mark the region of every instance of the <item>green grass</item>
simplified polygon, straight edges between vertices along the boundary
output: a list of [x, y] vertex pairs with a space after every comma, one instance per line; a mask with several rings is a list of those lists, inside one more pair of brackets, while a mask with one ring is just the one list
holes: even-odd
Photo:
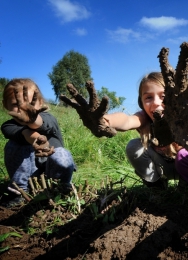
[[70, 108], [57, 107], [51, 106], [50, 112], [56, 117], [60, 126], [64, 140], [65, 146], [68, 150], [70, 150], [73, 156], [78, 168], [77, 172], [73, 175], [73, 182], [77, 184], [82, 183], [87, 179], [89, 183], [97, 185], [101, 183], [101, 180], [106, 178], [106, 175], [114, 181], [127, 176], [131, 176], [127, 180], [129, 185], [132, 185], [135, 181], [136, 176], [132, 167], [127, 160], [125, 152], [125, 148], [130, 139], [134, 138], [138, 135], [136, 131], [132, 131], [121, 133], [119, 132], [116, 136], [112, 138], [108, 138], [104, 137], [100, 138], [95, 137], [86, 127], [84, 127], [76, 111]]
[[[141, 185], [126, 157], [125, 152], [125, 148], [128, 141], [138, 135], [136, 131], [130, 131], [123, 133], [118, 133], [114, 138], [108, 138], [104, 137], [100, 138], [95, 137], [87, 128], [83, 126], [82, 122], [74, 109], [50, 105], [50, 113], [54, 115], [57, 119], [63, 136], [65, 148], [71, 151], [75, 162], [77, 166], [77, 170], [73, 176], [73, 182], [77, 185], [82, 184], [87, 180], [92, 185], [100, 186], [102, 181], [106, 179], [107, 176], [114, 181], [118, 180], [121, 178], [126, 178], [126, 185], [131, 186], [135, 184]], [[4, 163], [4, 147], [7, 141], [0, 131], [0, 184], [6, 183], [8, 179], [8, 175]], [[6, 111], [1, 107], [0, 124], [10, 118]]]

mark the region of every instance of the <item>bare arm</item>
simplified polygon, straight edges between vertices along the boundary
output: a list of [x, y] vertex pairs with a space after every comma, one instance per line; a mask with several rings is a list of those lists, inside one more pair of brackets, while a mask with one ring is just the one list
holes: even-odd
[[40, 135], [38, 132], [28, 129], [24, 129], [22, 132], [22, 134], [27, 142], [32, 145], [34, 142]]
[[27, 142], [31, 144], [33, 147], [35, 151], [35, 156], [38, 157], [45, 157], [49, 156], [55, 152], [53, 146], [50, 147], [49, 143], [46, 137], [47, 136], [41, 135], [37, 132], [29, 129], [24, 129], [22, 132], [23, 135]]
[[137, 129], [137, 130], [145, 127], [145, 125], [149, 123], [148, 118], [146, 115], [144, 111], [140, 111], [132, 115], [128, 115], [124, 113], [120, 112], [115, 113], [111, 114], [107, 114], [103, 116], [106, 122], [106, 124], [114, 128], [118, 131], [125, 131], [130, 130]]
[[90, 98], [89, 103], [79, 94], [77, 90], [73, 85], [69, 84], [67, 86], [69, 92], [74, 99], [75, 103], [64, 95], [60, 95], [60, 99], [69, 105], [76, 109], [77, 112], [82, 120], [84, 125], [89, 129], [90, 129], [93, 134], [98, 137], [106, 136], [108, 137], [112, 137], [116, 135], [117, 131], [125, 131], [129, 130], [136, 129], [140, 132], [143, 132], [143, 128], [147, 127], [149, 123], [148, 117], [144, 111], [140, 111], [133, 115], [127, 115], [123, 113], [106, 114], [108, 106], [108, 97], [103, 97], [101, 101], [99, 101], [93, 82], [87, 82], [86, 87], [89, 93]]

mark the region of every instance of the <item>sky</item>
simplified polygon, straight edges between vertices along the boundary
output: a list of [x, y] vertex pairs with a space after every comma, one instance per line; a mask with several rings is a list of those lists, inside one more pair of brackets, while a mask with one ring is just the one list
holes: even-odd
[[46, 100], [56, 100], [55, 95], [48, 74], [52, 72], [52, 68], [68, 51], [73, 50], [87, 57], [95, 87], [98, 91], [104, 86], [110, 91], [116, 92], [117, 97], [122, 97], [126, 98], [121, 109], [129, 114], [135, 113], [138, 109], [137, 100], [139, 82], [143, 76], [152, 71], [160, 71], [160, 65], [157, 57], [162, 47], [169, 48], [169, 63], [176, 69], [181, 44], [186, 41], [188, 42], [188, 4], [187, 0], [115, 0], [15, 0], [0, 0], [0, 77], [4, 77], [8, 79], [24, 77], [30, 78], [35, 81], [40, 88]]

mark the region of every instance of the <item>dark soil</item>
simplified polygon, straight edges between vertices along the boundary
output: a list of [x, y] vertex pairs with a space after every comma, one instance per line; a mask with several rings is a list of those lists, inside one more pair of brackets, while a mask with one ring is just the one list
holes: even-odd
[[[96, 214], [96, 219], [90, 206], [84, 208], [78, 216], [68, 209], [59, 208], [53, 209], [49, 206], [47, 201], [35, 204], [30, 203], [21, 207], [9, 209], [0, 206], [0, 233], [18, 232], [22, 237], [18, 237], [10, 236], [1, 243], [1, 247], [9, 246], [10, 249], [0, 254], [0, 260], [41, 259], [73, 259], [77, 260], [85, 259], [92, 260], [105, 259], [109, 260], [124, 259], [142, 260], [163, 259], [188, 259], [188, 195], [183, 191], [179, 191], [174, 187], [170, 187], [164, 193], [144, 187], [138, 191], [135, 186], [131, 191], [126, 191], [119, 193], [119, 197], [110, 196], [112, 199], [106, 200], [105, 207], [101, 208], [101, 214]], [[46, 223], [55, 222], [55, 216], [61, 218], [65, 224], [57, 226], [50, 235], [44, 231]], [[29, 225], [37, 230], [37, 233], [30, 235], [27, 233]], [[102, 201], [102, 197], [91, 200], [93, 205], [99, 205]], [[88, 201], [88, 193], [85, 201]]]

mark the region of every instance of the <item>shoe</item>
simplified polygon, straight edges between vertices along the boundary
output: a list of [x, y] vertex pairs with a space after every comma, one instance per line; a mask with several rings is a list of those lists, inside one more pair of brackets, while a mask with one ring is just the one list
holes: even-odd
[[[6, 193], [5, 192], [1, 198], [0, 205], [4, 207], [9, 208], [23, 205], [25, 201], [25, 199], [20, 193], [19, 195], [14, 192], [11, 192], [13, 191], [9, 189], [9, 188], [8, 186], [8, 191]], [[25, 190], [26, 193], [29, 193], [29, 190]]]
[[65, 195], [66, 195], [70, 194], [73, 189], [72, 190], [72, 185], [69, 183], [60, 183], [61, 185], [61, 193]]
[[14, 198], [6, 201], [1, 204], [3, 207], [10, 208], [23, 205], [25, 201], [24, 197], [21, 196], [23, 195], [16, 195]]
[[143, 185], [144, 184], [149, 188], [157, 188], [162, 190], [166, 190], [168, 187], [168, 180], [166, 179], [161, 178], [155, 182], [148, 182], [144, 180], [141, 181], [143, 181]]
[[186, 182], [180, 175], [178, 185], [179, 188], [186, 188], [188, 186], [188, 182]]

